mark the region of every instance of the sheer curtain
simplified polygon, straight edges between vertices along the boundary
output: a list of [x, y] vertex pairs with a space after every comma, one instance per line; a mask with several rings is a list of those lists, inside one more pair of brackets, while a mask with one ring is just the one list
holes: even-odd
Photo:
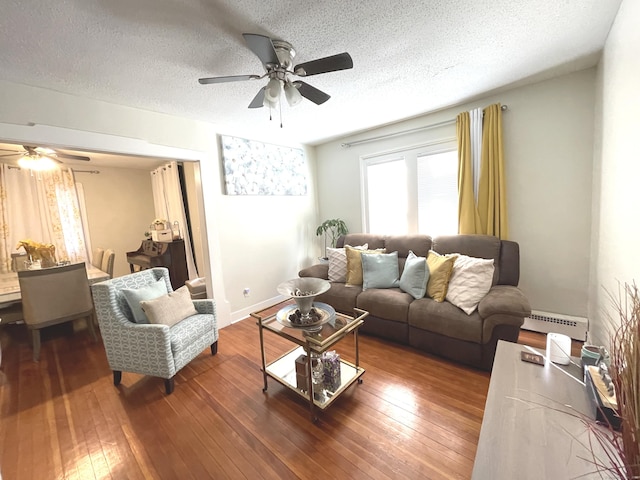
[[73, 172], [69, 169], [55, 169], [50, 171], [34, 173], [28, 170], [11, 167], [5, 164], [0, 164], [0, 197], [2, 201], [0, 209], [0, 272], [11, 271], [11, 253], [17, 253], [16, 246], [20, 240], [29, 239], [42, 243], [50, 243], [55, 246], [57, 261], [68, 260], [73, 263], [85, 261], [87, 257], [83, 228]]
[[172, 226], [174, 221], [178, 221], [182, 237], [184, 241], [187, 264], [187, 268], [190, 280], [199, 276], [196, 268], [187, 225], [186, 216], [180, 182], [177, 162], [173, 161], [151, 172], [152, 188], [154, 200], [155, 214], [156, 218], [168, 220]]

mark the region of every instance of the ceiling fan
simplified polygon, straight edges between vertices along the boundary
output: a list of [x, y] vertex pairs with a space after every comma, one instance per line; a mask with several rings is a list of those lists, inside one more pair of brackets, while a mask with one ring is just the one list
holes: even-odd
[[274, 39], [258, 34], [244, 33], [243, 36], [248, 46], [261, 61], [266, 71], [263, 75], [240, 75], [204, 78], [198, 80], [200, 84], [211, 84], [250, 80], [258, 80], [266, 77], [270, 80], [258, 93], [250, 103], [248, 108], [258, 108], [265, 106], [272, 108], [277, 106], [283, 91], [290, 106], [298, 105], [303, 97], [318, 105], [322, 104], [328, 100], [331, 96], [300, 80], [292, 80], [292, 76], [305, 77], [325, 73], [353, 68], [353, 62], [351, 56], [346, 52], [318, 59], [292, 66], [296, 53], [293, 47], [289, 42]]
[[85, 156], [63, 153], [49, 148], [23, 145], [23, 151], [17, 151], [0, 148], [0, 151], [13, 152], [8, 154], [0, 154], [0, 158], [14, 156], [18, 156], [18, 164], [21, 168], [25, 168], [33, 170], [48, 170], [54, 168], [59, 164], [62, 163], [60, 159], [64, 159], [84, 161], [90, 161], [90, 158]]

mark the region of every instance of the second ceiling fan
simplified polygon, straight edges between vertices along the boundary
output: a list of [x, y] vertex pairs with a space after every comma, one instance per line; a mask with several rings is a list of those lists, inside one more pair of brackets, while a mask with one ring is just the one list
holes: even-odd
[[274, 39], [258, 34], [244, 33], [243, 36], [248, 46], [261, 61], [266, 71], [263, 75], [240, 75], [204, 78], [198, 80], [200, 84], [210, 84], [221, 83], [269, 78], [267, 85], [263, 87], [249, 104], [249, 108], [258, 108], [265, 106], [272, 108], [277, 107], [282, 90], [290, 106], [297, 105], [304, 97], [318, 105], [327, 101], [331, 96], [300, 80], [292, 80], [293, 76], [304, 77], [353, 68], [353, 62], [351, 56], [346, 52], [310, 61], [293, 66], [293, 59], [296, 53], [292, 46], [289, 42]]

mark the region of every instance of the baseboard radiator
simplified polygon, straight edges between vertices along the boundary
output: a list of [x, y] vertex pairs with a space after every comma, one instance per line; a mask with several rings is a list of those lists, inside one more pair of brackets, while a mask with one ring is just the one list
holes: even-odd
[[587, 337], [588, 325], [588, 319], [583, 317], [578, 317], [560, 314], [538, 311], [533, 310], [531, 315], [525, 318], [522, 328], [528, 330], [544, 333], [554, 332], [563, 334], [580, 341], [585, 341]]

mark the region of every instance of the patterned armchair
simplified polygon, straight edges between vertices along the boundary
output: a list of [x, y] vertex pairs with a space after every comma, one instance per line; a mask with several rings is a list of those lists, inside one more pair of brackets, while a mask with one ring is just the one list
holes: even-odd
[[157, 267], [119, 277], [92, 285], [95, 308], [109, 364], [113, 371], [114, 385], [119, 385], [123, 371], [164, 378], [166, 394], [172, 393], [174, 386], [174, 375], [209, 345], [213, 356], [217, 353], [218, 332], [214, 300], [210, 299], [192, 300], [198, 314], [187, 318], [170, 327], [162, 324], [142, 324], [133, 322], [133, 314], [121, 290], [142, 288], [164, 278], [168, 292], [173, 292], [167, 268]]

